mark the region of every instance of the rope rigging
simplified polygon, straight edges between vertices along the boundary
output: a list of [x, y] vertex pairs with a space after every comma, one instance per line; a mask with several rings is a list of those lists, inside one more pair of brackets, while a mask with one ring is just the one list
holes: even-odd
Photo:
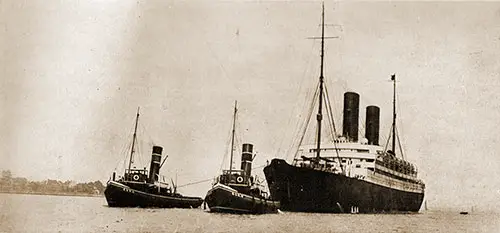
[[329, 115], [329, 117], [330, 121], [332, 130], [333, 130], [332, 134], [333, 140], [332, 140], [334, 145], [335, 151], [342, 173], [344, 173], [344, 169], [342, 163], [340, 162], [341, 160], [339, 153], [339, 150], [337, 146], [337, 142], [336, 142], [335, 138], [337, 134], [336, 128], [335, 126], [335, 122], [333, 118], [333, 112], [332, 114], [331, 104], [329, 100], [330, 99], [329, 96], [327, 88], [325, 86], [326, 101], [325, 101], [328, 107], [327, 108], [327, 112], [331, 113]]
[[[208, 178], [210, 179], [205, 179], [193, 182], [187, 183], [182, 185], [178, 185], [177, 188], [180, 188], [192, 185], [208, 182], [213, 180], [213, 178]], [[252, 168], [252, 171], [267, 166], [267, 164], [263, 164], [265, 165], [262, 165]]]
[[[312, 65], [313, 56], [316, 56], [313, 52], [317, 43], [316, 40], [313, 40], [307, 60], [305, 68], [301, 76], [300, 82], [297, 82], [296, 90], [297, 91], [293, 93], [302, 93], [303, 89], [309, 85], [304, 85], [304, 81], [309, 81], [308, 74], [310, 69]], [[286, 132], [281, 133], [280, 135], [288, 135], [289, 128], [295, 130], [291, 135], [296, 135], [298, 130], [299, 120], [295, 121], [295, 127], [290, 127], [293, 123], [293, 119], [295, 118], [295, 114], [290, 114], [288, 119], [287, 124], [284, 128]], [[281, 157], [284, 156], [279, 153], [283, 150], [284, 145], [286, 137], [280, 137], [280, 141], [275, 153], [276, 157]], [[294, 148], [294, 141], [298, 137], [293, 137], [291, 140], [291, 144], [285, 153], [286, 154], [285, 158], [287, 160], [290, 155], [290, 151]], [[297, 103], [304, 102], [303, 103], [301, 109], [305, 109], [308, 102], [307, 99], [309, 98], [300, 98], [300, 102], [298, 100]], [[301, 104], [295, 104], [292, 113], [296, 112], [300, 105]], [[312, 91], [309, 87], [306, 90], [306, 96], [310, 96]], [[316, 28], [316, 32], [319, 31], [320, 27]]]
[[[120, 150], [120, 154], [122, 154], [123, 158], [123, 160], [119, 160], [116, 165], [114, 170], [116, 171], [116, 170], [123, 162], [123, 170], [125, 170], [127, 165], [125, 161], [127, 161], [127, 159], [129, 155], [127, 152], [130, 151], [131, 146], [132, 142], [127, 140], [126, 140], [121, 148], [123, 148]], [[134, 124], [132, 124], [131, 127], [132, 128], [128, 131], [126, 132], [130, 132], [133, 131], [134, 127]], [[128, 138], [128, 135], [127, 136]]]
[[[299, 148], [302, 143], [306, 133], [308, 126], [310, 122], [311, 118], [317, 98], [316, 98], [319, 94], [319, 84], [318, 84], [313, 97], [312, 100], [312, 102], [309, 108], [307, 117], [306, 117], [305, 121], [302, 125], [301, 135], [298, 143], [296, 147], [294, 143], [292, 146], [292, 147], [296, 149], [294, 156], [294, 160], [295, 160], [298, 154]], [[291, 154], [289, 150], [287, 154]]]

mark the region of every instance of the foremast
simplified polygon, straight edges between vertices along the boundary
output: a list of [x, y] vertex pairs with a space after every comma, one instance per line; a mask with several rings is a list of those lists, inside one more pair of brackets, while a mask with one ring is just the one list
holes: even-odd
[[134, 148], [135, 148], [135, 144], [137, 135], [137, 130], [139, 117], [140, 115], [139, 113], [140, 107], [138, 107], [136, 117], [134, 130], [133, 137], [133, 139], [130, 154], [128, 169], [128, 171], [129, 173], [131, 169], [131, 165], [133, 161], [133, 155], [135, 151]]
[[393, 83], [393, 113], [392, 132], [392, 151], [394, 154], [395, 156], [396, 150], [396, 75], [392, 73], [391, 80]]
[[322, 5], [322, 21], [321, 25], [322, 29], [321, 42], [321, 54], [320, 52], [321, 62], [320, 72], [319, 83], [320, 81], [319, 90], [319, 104], [317, 116], [317, 138], [316, 163], [319, 163], [320, 156], [321, 140], [321, 125], [323, 116], [322, 115], [323, 95], [324, 75], [323, 77], [324, 59], [324, 6], [324, 2]]
[[235, 101], [234, 111], [233, 116], [232, 133], [231, 138], [230, 155], [229, 173], [230, 175], [232, 172], [232, 166], [233, 160], [234, 148], [235, 130], [235, 126], [237, 111], [237, 101]]
[[403, 152], [401, 145], [401, 143], [397, 134], [396, 121], [397, 114], [396, 111], [396, 74], [392, 74], [391, 76], [391, 80], [393, 83], [393, 113], [392, 132], [392, 147], [391, 147], [393, 155], [396, 156], [396, 140], [397, 140], [399, 145], [401, 157], [404, 161], [405, 160]]

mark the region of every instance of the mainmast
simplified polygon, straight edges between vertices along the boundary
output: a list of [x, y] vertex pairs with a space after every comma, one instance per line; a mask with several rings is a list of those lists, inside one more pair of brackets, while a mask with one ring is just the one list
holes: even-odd
[[324, 78], [323, 74], [324, 60], [324, 11], [324, 2], [322, 5], [322, 22], [321, 27], [322, 25], [321, 46], [321, 55], [320, 53], [321, 60], [320, 79], [319, 77], [320, 82], [319, 99], [319, 104], [317, 116], [317, 125], [318, 123], [317, 132], [317, 147], [316, 162], [319, 162], [320, 155], [321, 137], [321, 126], [322, 116], [323, 86]]
[[391, 79], [392, 82], [393, 80], [393, 114], [392, 133], [392, 150], [394, 154], [395, 155], [396, 155], [395, 151], [396, 151], [396, 113], [396, 75], [394, 74], [392, 74]]
[[140, 107], [138, 107], [137, 112], [136, 118], [134, 131], [132, 145], [130, 155], [129, 165], [128, 168], [128, 172], [130, 172], [131, 166], [133, 159], [133, 155], [135, 151], [134, 150], [136, 138], [137, 129], [139, 116], [139, 111]]
[[235, 129], [235, 125], [237, 110], [237, 101], [235, 101], [234, 113], [233, 118], [232, 133], [231, 146], [230, 159], [229, 174], [233, 173], [232, 172], [233, 154], [234, 147]]

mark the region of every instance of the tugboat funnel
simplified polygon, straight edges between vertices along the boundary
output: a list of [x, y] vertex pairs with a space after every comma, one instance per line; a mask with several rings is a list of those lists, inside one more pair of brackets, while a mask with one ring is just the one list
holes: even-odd
[[241, 169], [244, 173], [244, 176], [249, 177], [251, 176], [251, 170], [253, 158], [253, 145], [248, 143], [244, 143], [242, 147]]
[[149, 173], [149, 182], [151, 183], [155, 183], [153, 182], [158, 181], [160, 167], [161, 159], [162, 152], [163, 148], [159, 146], [153, 146], [152, 153], [151, 163]]

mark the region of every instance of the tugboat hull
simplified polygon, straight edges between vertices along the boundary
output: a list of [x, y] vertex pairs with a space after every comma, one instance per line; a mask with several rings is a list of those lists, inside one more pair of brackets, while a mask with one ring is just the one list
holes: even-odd
[[270, 165], [264, 168], [264, 171], [271, 195], [274, 200], [280, 201], [280, 209], [285, 211], [308, 212], [357, 213], [400, 212], [418, 212], [423, 201], [424, 193], [408, 192], [382, 186], [362, 180], [328, 172], [306, 168], [292, 166], [280, 159], [273, 159]]
[[138, 190], [117, 182], [115, 181], [109, 181], [104, 193], [109, 207], [138, 207], [151, 208], [149, 207], [158, 208], [198, 208], [203, 202], [203, 198], [193, 197], [178, 197], [161, 195], [153, 194]]
[[247, 214], [256, 214], [273, 213], [277, 213], [279, 206], [279, 202], [271, 201], [266, 199], [248, 195], [240, 193], [236, 190], [222, 184], [218, 184], [208, 191], [206, 196], [205, 201], [209, 207], [211, 212], [222, 212], [226, 213]]

